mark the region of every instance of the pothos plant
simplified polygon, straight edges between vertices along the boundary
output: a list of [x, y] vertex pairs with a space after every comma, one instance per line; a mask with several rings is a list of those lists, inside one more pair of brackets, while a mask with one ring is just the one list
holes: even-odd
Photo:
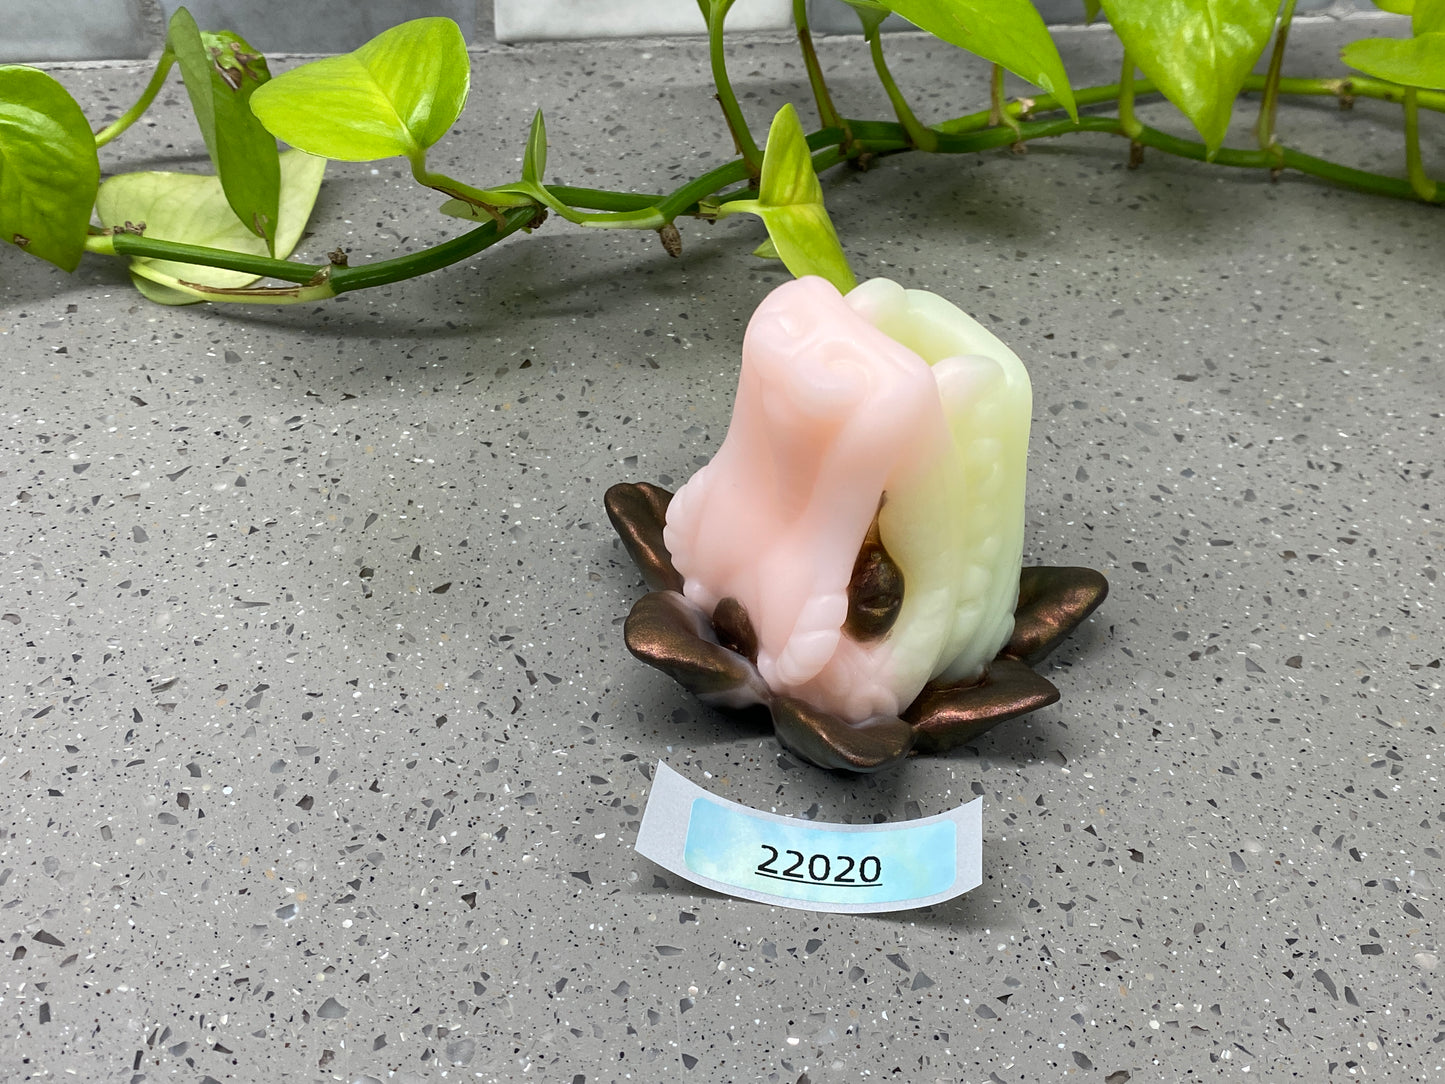
[[[793, 274], [820, 273], [845, 290], [854, 280], [823, 208], [818, 173], [903, 152], [961, 154], [1092, 131], [1127, 139], [1131, 165], [1139, 164], [1146, 148], [1220, 166], [1298, 172], [1379, 195], [1439, 204], [1445, 193], [1423, 170], [1418, 112], [1445, 110], [1445, 0], [1374, 0], [1380, 8], [1409, 17], [1409, 37], [1374, 37], [1347, 45], [1341, 59], [1353, 71], [1319, 78], [1284, 78], [1281, 72], [1296, 0], [1082, 0], [1090, 21], [1103, 13], [1124, 46], [1118, 82], [1074, 88], [1042, 18], [1029, 0], [846, 0], [860, 17], [865, 45], [895, 115], [890, 119], [851, 119], [836, 106], [807, 25], [805, 0], [793, 0], [794, 21], [818, 128], [806, 134], [792, 104], [779, 111], [761, 148], [728, 78], [725, 24], [733, 0], [698, 0], [707, 24], [711, 73], [736, 156], [666, 194], [615, 191], [546, 183], [547, 133], [539, 111], [527, 137], [520, 178], [482, 188], [431, 169], [427, 151], [447, 134], [466, 102], [471, 64], [460, 29], [446, 18], [420, 19], [391, 28], [350, 54], [321, 59], [272, 78], [265, 58], [234, 32], [201, 30], [184, 7], [174, 14], [156, 70], [135, 105], [97, 131], [58, 81], [32, 66], [0, 66], [0, 238], [27, 254], [73, 271], [87, 252], [125, 259], [137, 288], [154, 302], [295, 303], [415, 277], [463, 260], [554, 215], [582, 228], [655, 230], [673, 256], [681, 249], [676, 219], [748, 212], [763, 217], [771, 237], [756, 254], [781, 258]], [[446, 197], [439, 210], [474, 225], [446, 242], [398, 257], [351, 267], [339, 250], [320, 265], [288, 259], [302, 235], [329, 160], [366, 161], [404, 157], [416, 182]], [[1381, 99], [1401, 106], [1404, 177], [1364, 171], [1294, 149], [1275, 125], [1279, 101], [1285, 95]], [[985, 109], [927, 124], [915, 114], [887, 66], [880, 24], [893, 13], [988, 63], [992, 77]], [[101, 179], [99, 152], [143, 115], [178, 66], [215, 173], [132, 172]], [[1140, 122], [1134, 105], [1144, 95], [1162, 95], [1187, 118], [1201, 138], [1184, 139]], [[1252, 146], [1225, 146], [1230, 118], [1245, 91], [1259, 94]], [[1005, 70], [1040, 89], [1034, 96], [1006, 99]], [[1266, 72], [1253, 72], [1273, 40]]]

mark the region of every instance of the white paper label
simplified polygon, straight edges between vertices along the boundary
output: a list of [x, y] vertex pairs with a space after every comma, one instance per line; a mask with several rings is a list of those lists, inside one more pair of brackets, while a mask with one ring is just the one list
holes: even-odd
[[899, 823], [881, 824], [820, 823], [761, 812], [710, 794], [659, 761], [635, 849], [659, 865], [695, 883], [729, 895], [801, 910], [852, 913], [896, 911], [937, 903], [961, 895], [982, 883], [982, 798], [937, 816]]

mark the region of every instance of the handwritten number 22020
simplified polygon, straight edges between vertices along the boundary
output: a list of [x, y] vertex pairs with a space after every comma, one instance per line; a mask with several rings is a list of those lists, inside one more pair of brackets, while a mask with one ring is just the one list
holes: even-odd
[[[881, 860], [871, 854], [858, 859], [846, 855], [836, 855], [831, 859], [821, 852], [806, 857], [802, 852], [791, 849], [782, 852], [768, 844], [759, 844], [770, 855], [755, 868], [758, 875], [775, 879], [845, 886], [869, 886], [878, 884], [882, 876]], [[780, 870], [777, 864], [785, 853], [788, 857], [787, 864]]]

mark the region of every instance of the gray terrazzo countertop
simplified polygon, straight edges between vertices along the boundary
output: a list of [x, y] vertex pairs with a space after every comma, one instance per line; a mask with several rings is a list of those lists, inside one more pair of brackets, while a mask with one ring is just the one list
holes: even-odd
[[[1099, 567], [1114, 593], [1044, 668], [1064, 699], [957, 752], [871, 778], [826, 774], [782, 754], [771, 736], [713, 714], [625, 652], [619, 625], [642, 587], [601, 512], [602, 491], [620, 479], [680, 485], [724, 436], [746, 316], [783, 271], [751, 258], [756, 222], [682, 223], [683, 258], [669, 261], [651, 234], [582, 232], [554, 222], [446, 274], [301, 309], [159, 308], [139, 299], [116, 264], [89, 259], [73, 279], [5, 251], [0, 295], [3, 381], [0, 748], [0, 1080], [13, 1081], [852, 1081], [1445, 1080], [1440, 588], [1441, 404], [1440, 212], [1316, 184], [1150, 157], [1130, 173], [1121, 142], [1100, 136], [964, 158], [901, 157], [824, 183], [855, 270], [946, 293], [1012, 343], [1031, 368], [1035, 392], [1026, 561]], [[922, 911], [859, 917], [786, 911], [697, 891], [631, 850], [658, 759], [719, 795], [765, 810], [832, 821], [907, 820], [985, 797], [984, 884], [966, 897]], [[666, 189], [726, 154], [698, 42], [497, 48], [477, 54], [471, 104], [435, 163], [480, 183], [511, 176], [534, 107], [547, 109], [556, 176], [602, 186]], [[304, 254], [392, 255], [456, 232], [394, 162], [332, 168]], [[1394, 107], [1289, 106], [1281, 128], [1295, 144], [1401, 168]], [[929, 118], [977, 107], [985, 72], [946, 48], [908, 37], [889, 44], [895, 72]], [[746, 108], [760, 126], [785, 97], [803, 99], [795, 48], [757, 40], [732, 53]], [[104, 153], [107, 169], [194, 164], [201, 140], [180, 109], [164, 109]], [[97, 118], [133, 99], [148, 72], [132, 65], [56, 72]], [[822, 43], [849, 113], [885, 115], [857, 40]], [[1068, 35], [1064, 56], [1079, 83], [1108, 81], [1118, 64], [1108, 37]], [[1345, 28], [1306, 25], [1293, 36], [1298, 69], [1329, 72]]]

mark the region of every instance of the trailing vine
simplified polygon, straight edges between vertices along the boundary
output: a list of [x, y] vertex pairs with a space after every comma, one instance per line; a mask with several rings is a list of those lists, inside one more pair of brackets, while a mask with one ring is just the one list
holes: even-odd
[[[1177, 0], [1083, 0], [1090, 19], [1103, 12], [1124, 48], [1120, 79], [1104, 86], [1072, 87], [1051, 36], [1030, 0], [846, 0], [859, 15], [864, 45], [894, 114], [890, 119], [849, 118], [838, 109], [812, 39], [804, 0], [792, 3], [797, 39], [819, 128], [806, 134], [792, 105], [779, 112], [761, 148], [730, 82], [726, 22], [733, 0], [698, 0], [708, 29], [708, 64], [736, 156], [665, 194], [614, 191], [545, 183], [547, 132], [540, 111], [530, 126], [520, 178], [483, 187], [442, 174], [428, 165], [428, 153], [459, 117], [469, 90], [470, 60], [459, 28], [447, 19], [420, 19], [389, 29], [350, 54], [319, 59], [273, 78], [264, 57], [234, 32], [201, 30], [184, 7], [173, 16], [155, 71], [135, 104], [97, 131], [58, 80], [33, 66], [0, 65], [0, 238], [29, 255], [73, 271], [87, 253], [124, 259], [139, 290], [156, 302], [296, 303], [412, 278], [455, 264], [554, 216], [581, 228], [655, 230], [669, 254], [680, 250], [675, 219], [749, 212], [764, 218], [771, 239], [757, 254], [780, 257], [794, 273], [820, 273], [844, 287], [853, 279], [822, 206], [818, 173], [901, 153], [967, 154], [1093, 131], [1128, 140], [1131, 166], [1148, 150], [1231, 168], [1295, 172], [1381, 196], [1438, 205], [1445, 195], [1422, 164], [1419, 113], [1445, 110], [1445, 0], [1376, 0], [1379, 7], [1409, 17], [1409, 36], [1368, 38], [1345, 46], [1341, 58], [1351, 71], [1313, 79], [1282, 76], [1295, 0]], [[350, 267], [339, 251], [321, 265], [289, 259], [303, 232], [329, 160], [366, 161], [404, 157], [414, 180], [446, 197], [440, 210], [472, 225], [444, 243], [393, 258]], [[1293, 148], [1278, 121], [1279, 102], [1290, 96], [1375, 99], [1400, 105], [1403, 176], [1365, 171]], [[972, 114], [928, 123], [918, 117], [888, 67], [880, 24], [894, 13], [989, 64], [989, 101]], [[175, 67], [179, 70], [215, 173], [137, 172], [102, 178], [99, 154], [149, 110]], [[1141, 122], [1134, 104], [1153, 94], [1163, 96], [1193, 124], [1199, 139], [1182, 138]], [[1228, 124], [1243, 93], [1259, 95], [1253, 146], [1226, 146]], [[1009, 102], [1003, 93], [1006, 70], [1040, 88], [1038, 94]], [[1266, 74], [1252, 72], [1269, 50]]]

